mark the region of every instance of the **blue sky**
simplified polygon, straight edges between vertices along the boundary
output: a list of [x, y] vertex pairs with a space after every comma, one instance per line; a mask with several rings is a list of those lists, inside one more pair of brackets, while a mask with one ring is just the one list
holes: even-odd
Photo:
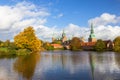
[[[47, 6], [51, 14], [51, 16], [49, 17], [47, 25], [49, 26], [53, 26], [56, 25], [60, 27], [67, 25], [69, 23], [77, 24], [78, 25], [83, 26], [87, 26], [88, 24], [88, 20], [91, 18], [101, 15], [103, 13], [109, 13], [113, 14], [120, 15], [120, 1], [118, 0], [35, 0], [35, 2], [32, 2], [36, 4], [36, 2], [38, 6], [39, 5], [45, 4], [45, 6]], [[59, 14], [63, 14], [63, 17], [62, 17], [58, 19], [54, 19], [53, 17], [59, 15]], [[52, 5], [48, 6], [46, 5], [50, 4]]]
[[[88, 20], [94, 17], [101, 15], [103, 13], [108, 13], [113, 14], [120, 15], [120, 0], [1, 0], [0, 3], [2, 5], [13, 5], [20, 2], [25, 1], [32, 3], [40, 7], [44, 7], [47, 8], [51, 15], [51, 16], [48, 17], [48, 22], [44, 25], [50, 26], [54, 26], [63, 27], [68, 24], [71, 23], [76, 24], [82, 26], [87, 26], [88, 24]], [[55, 17], [56, 17], [61, 14], [63, 15], [61, 17], [56, 19]]]
[[[2, 32], [0, 32], [0, 34], [6, 36], [4, 37], [0, 37], [0, 39], [4, 40], [8, 39], [12, 39], [14, 38], [12, 37], [25, 28], [25, 26], [34, 26], [35, 30], [36, 28], [36, 33], [38, 37], [44, 39], [49, 40], [52, 34], [55, 33], [57, 37], [58, 36], [59, 36], [63, 29], [65, 29], [66, 33], [70, 38], [71, 35], [78, 36], [78, 37], [85, 36], [86, 41], [89, 34], [89, 25], [91, 22], [96, 25], [95, 26], [96, 32], [101, 31], [101, 30], [107, 34], [103, 35], [97, 33], [96, 36], [97, 38], [108, 39], [112, 39], [118, 36], [119, 31], [116, 32], [118, 33], [112, 32], [113, 29], [117, 30], [118, 29], [120, 25], [119, 20], [120, 22], [120, 0], [0, 0], [0, 8], [2, 9], [0, 12], [0, 16], [7, 18], [9, 19], [5, 19], [1, 18], [3, 23], [7, 23], [5, 24], [1, 24], [0, 26], [1, 26], [0, 30], [2, 30]], [[109, 31], [115, 34], [114, 35], [108, 36], [108, 35], [112, 33], [108, 33], [108, 31]], [[23, 22], [24, 24], [24, 25], [22, 24]], [[12, 30], [10, 29], [13, 28]], [[43, 33], [44, 31], [44, 35]], [[8, 34], [9, 32], [9, 36]]]

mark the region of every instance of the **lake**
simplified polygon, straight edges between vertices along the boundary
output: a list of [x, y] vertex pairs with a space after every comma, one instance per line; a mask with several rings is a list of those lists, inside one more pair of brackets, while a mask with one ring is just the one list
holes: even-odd
[[120, 80], [120, 54], [118, 54], [114, 52], [106, 52], [100, 53], [89, 51], [80, 51], [74, 52], [76, 51], [70, 51], [66, 50], [64, 51], [47, 51], [39, 53], [34, 53], [28, 56], [23, 56], [11, 58], [10, 57], [6, 58], [4, 57], [0, 57], [0, 80]]

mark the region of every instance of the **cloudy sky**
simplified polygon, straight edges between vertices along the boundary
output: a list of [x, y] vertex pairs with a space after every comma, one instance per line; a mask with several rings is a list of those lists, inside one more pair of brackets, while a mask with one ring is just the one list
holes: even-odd
[[47, 40], [51, 41], [51, 37], [53, 36], [57, 38], [61, 36], [62, 31], [64, 30], [68, 38], [70, 39], [72, 36], [83, 37], [84, 37], [86, 41], [89, 36], [90, 30], [90, 24], [92, 23], [94, 24], [94, 28], [95, 34], [97, 39], [101, 39], [100, 38], [104, 40], [109, 39], [113, 40], [115, 37], [120, 35], [120, 0], [0, 0], [0, 40], [5, 40], [9, 39], [13, 41], [14, 36], [24, 29], [24, 28], [29, 26], [33, 26], [36, 31], [36, 35], [41, 39], [47, 41]]

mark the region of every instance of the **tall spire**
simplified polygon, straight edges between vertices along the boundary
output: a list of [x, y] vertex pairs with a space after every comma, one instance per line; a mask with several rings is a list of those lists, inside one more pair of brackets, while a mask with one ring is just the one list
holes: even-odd
[[90, 42], [96, 42], [96, 38], [94, 33], [93, 24], [91, 22], [91, 27], [90, 34], [88, 40]]
[[91, 25], [91, 34], [94, 33], [93, 24], [92, 22]]

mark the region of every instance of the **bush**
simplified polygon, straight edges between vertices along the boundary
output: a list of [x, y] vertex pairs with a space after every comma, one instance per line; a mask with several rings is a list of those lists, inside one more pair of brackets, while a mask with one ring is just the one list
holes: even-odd
[[105, 43], [100, 39], [98, 40], [97, 41], [94, 48], [95, 48], [96, 51], [104, 51], [105, 49]]
[[48, 45], [47, 50], [54, 50], [54, 47], [53, 46], [49, 46]]
[[8, 49], [10, 48], [1, 47], [0, 50], [0, 56], [3, 55], [15, 55], [16, 53], [16, 51], [14, 50]]
[[81, 42], [79, 38], [77, 37], [73, 37], [73, 39], [71, 41], [70, 46], [71, 50], [81, 50]]
[[16, 51], [16, 53], [18, 56], [23, 55], [28, 55], [32, 52], [30, 50], [26, 49], [20, 49]]

